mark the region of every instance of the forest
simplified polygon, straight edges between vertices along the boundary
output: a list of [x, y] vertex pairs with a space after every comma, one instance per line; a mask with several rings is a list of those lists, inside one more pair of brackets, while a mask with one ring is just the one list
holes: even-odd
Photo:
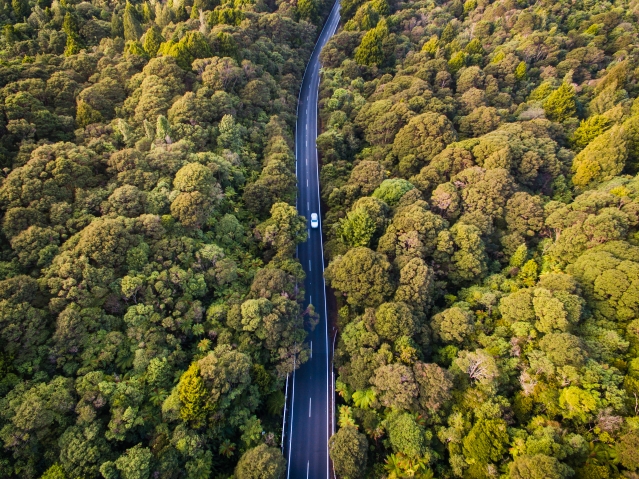
[[323, 19], [332, 5], [314, 0], [130, 0], [0, 0], [0, 477], [56, 479], [139, 479], [278, 478], [286, 466], [280, 450], [285, 377], [308, 356], [305, 331], [317, 320], [313, 310], [303, 310], [303, 269], [294, 257], [295, 245], [306, 238], [306, 220], [297, 214], [293, 132], [299, 84]]
[[324, 276], [335, 293], [339, 338], [335, 355], [339, 429], [329, 442], [335, 471], [343, 478], [594, 479], [639, 478], [639, 177], [639, 36], [639, 4], [633, 1], [468, 0], [432, 1], [342, 0], [342, 27], [320, 54], [325, 71], [319, 92], [323, 132], [316, 140], [321, 157], [321, 194], [327, 209], [324, 220], [325, 252], [330, 262]]
[[[334, 295], [337, 432], [328, 442], [333, 466], [340, 479], [608, 479], [639, 479], [639, 58], [639, 4], [633, 0], [408, 0], [341, 0], [341, 27], [322, 52], [319, 151], [327, 282]], [[306, 239], [306, 219], [298, 214], [293, 133], [298, 92], [307, 60], [331, 4], [328, 0], [0, 0], [0, 477], [35, 479], [282, 479], [287, 465], [280, 449], [285, 377], [310, 356], [305, 334], [318, 320], [312, 307], [304, 308], [303, 272], [294, 247]]]

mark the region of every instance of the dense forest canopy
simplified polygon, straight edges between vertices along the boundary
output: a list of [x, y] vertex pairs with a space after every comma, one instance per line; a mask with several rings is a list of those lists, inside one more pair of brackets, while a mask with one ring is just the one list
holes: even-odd
[[292, 135], [299, 84], [322, 20], [331, 5], [315, 1], [209, 0], [130, 1], [0, 0], [0, 165], [3, 169], [0, 190], [0, 477], [62, 479], [277, 478], [286, 464], [279, 450], [286, 375], [308, 357], [305, 328], [316, 321], [312, 310], [302, 311], [304, 272], [294, 256], [295, 245], [306, 238], [305, 220], [295, 211], [296, 185]]
[[339, 337], [336, 354], [339, 430], [329, 443], [335, 469], [342, 478], [476, 478], [543, 479], [639, 478], [639, 178], [634, 177], [639, 169], [639, 10], [635, 1], [469, 0], [431, 1], [343, 0], [341, 29], [320, 54], [324, 67], [320, 96], [323, 131], [317, 142], [322, 162], [320, 192], [328, 209], [324, 223], [328, 283], [336, 291]]

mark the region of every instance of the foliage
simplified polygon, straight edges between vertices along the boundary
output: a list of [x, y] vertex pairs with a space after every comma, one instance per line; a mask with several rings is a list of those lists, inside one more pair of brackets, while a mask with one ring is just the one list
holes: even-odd
[[639, 469], [636, 452], [639, 332], [638, 265], [639, 140], [636, 17], [622, 1], [604, 5], [585, 2], [398, 2], [380, 10], [373, 2], [342, 1], [343, 26], [320, 53], [323, 66], [319, 100], [322, 131], [317, 143], [321, 164], [321, 196], [328, 209], [323, 220], [327, 284], [335, 291], [337, 335], [335, 359], [340, 431], [355, 431], [368, 439], [367, 477], [517, 478], [630, 477]]
[[358, 432], [356, 427], [341, 427], [337, 433], [330, 438], [329, 445], [330, 456], [335, 468], [336, 473], [341, 477], [352, 479], [364, 477], [366, 469], [368, 442], [366, 436]]
[[293, 144], [297, 90], [321, 24], [331, 6], [322, 0], [311, 4], [314, 24], [297, 17], [296, 2], [277, 4], [196, 2], [66, 2], [12, 0], [0, 4], [0, 163], [4, 173], [0, 185], [0, 442], [0, 477], [94, 478], [131, 479], [186, 477], [281, 477], [285, 462], [278, 449], [285, 377], [308, 359], [302, 289], [303, 269], [294, 256], [296, 242], [305, 240], [306, 222], [292, 207], [297, 196]]

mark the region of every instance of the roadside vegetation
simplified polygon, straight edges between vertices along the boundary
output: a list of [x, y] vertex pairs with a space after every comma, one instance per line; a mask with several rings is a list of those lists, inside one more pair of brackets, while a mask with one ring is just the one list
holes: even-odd
[[339, 335], [336, 353], [339, 431], [331, 440], [330, 455], [341, 478], [360, 478], [636, 478], [639, 467], [639, 184], [639, 115], [637, 6], [630, 2], [471, 0], [397, 2], [346, 0], [342, 3], [342, 28], [322, 52], [323, 71], [320, 98], [323, 132], [317, 141], [321, 159], [321, 193], [328, 210], [324, 222], [327, 281], [337, 294]]
[[296, 185], [292, 135], [299, 84], [321, 22], [331, 5], [314, 1], [134, 1], [14, 0], [0, 2], [0, 355], [0, 477], [60, 479], [261, 478], [278, 478], [286, 464], [279, 450], [285, 376], [308, 357], [305, 328], [315, 321], [314, 312], [302, 310], [304, 272], [294, 256], [295, 244], [305, 239], [306, 222], [295, 210]]

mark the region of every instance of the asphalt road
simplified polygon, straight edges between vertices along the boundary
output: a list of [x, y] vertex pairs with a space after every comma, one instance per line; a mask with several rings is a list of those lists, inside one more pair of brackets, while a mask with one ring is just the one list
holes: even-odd
[[[319, 187], [319, 174], [316, 144], [317, 130], [317, 108], [320, 71], [319, 53], [330, 37], [335, 33], [339, 20], [339, 0], [335, 4], [326, 22], [307, 66], [299, 95], [296, 131], [296, 172], [298, 180], [298, 196], [297, 205], [299, 213], [308, 219], [309, 239], [298, 247], [298, 257], [306, 273], [305, 287], [307, 304], [312, 303], [320, 317], [319, 324], [309, 335], [307, 340], [311, 347], [311, 358], [294, 373], [290, 390], [290, 412], [287, 418], [288, 424], [284, 440], [287, 462], [287, 479], [324, 479], [329, 477], [328, 440], [333, 427], [333, 416], [329, 408], [332, 391], [332, 375], [329, 369], [329, 340], [326, 311], [325, 287]], [[314, 212], [320, 216], [320, 228], [310, 229], [310, 215]]]

